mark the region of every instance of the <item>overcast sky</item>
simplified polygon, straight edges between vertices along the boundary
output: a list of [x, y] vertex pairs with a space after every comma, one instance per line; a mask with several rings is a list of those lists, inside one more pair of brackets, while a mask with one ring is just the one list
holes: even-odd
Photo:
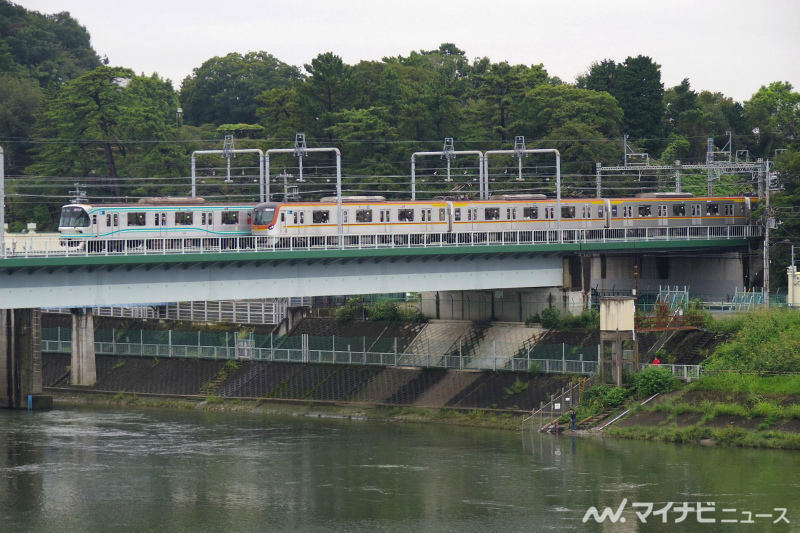
[[552, 1], [330, 0], [273, 1], [269, 0], [137, 0], [130, 2], [99, 0], [11, 0], [25, 7], [45, 13], [67, 11], [89, 30], [95, 51], [108, 57], [111, 65], [129, 67], [139, 73], [158, 73], [179, 88], [182, 80], [211, 56], [265, 50], [281, 60], [300, 67], [321, 52], [334, 51], [348, 64], [437, 47], [442, 42], [453, 42], [470, 58], [487, 56], [494, 61], [543, 65], [549, 73], [571, 82], [594, 61], [610, 58], [622, 62], [628, 55], [650, 55], [660, 66], [665, 87], [675, 86], [686, 76], [696, 90], [719, 91], [740, 101], [746, 100], [761, 86], [777, 80], [790, 82], [798, 90], [800, 83], [800, 0], [568, 0]]

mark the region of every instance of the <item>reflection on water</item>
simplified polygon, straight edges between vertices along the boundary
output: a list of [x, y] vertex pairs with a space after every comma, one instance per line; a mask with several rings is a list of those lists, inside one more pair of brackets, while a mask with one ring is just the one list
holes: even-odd
[[[424, 425], [244, 416], [187, 412], [58, 410], [45, 413], [0, 411], [0, 521], [5, 531], [267, 531], [424, 531], [526, 531], [585, 528], [581, 520], [588, 506], [618, 506], [622, 498], [638, 502], [700, 501], [756, 512], [771, 512], [774, 507], [789, 507], [790, 529], [800, 522], [800, 456], [791, 452], [706, 448], [609, 440], [579, 439], [561, 436]], [[711, 531], [688, 519], [685, 530]], [[634, 531], [643, 527], [629, 520], [624, 530]]]

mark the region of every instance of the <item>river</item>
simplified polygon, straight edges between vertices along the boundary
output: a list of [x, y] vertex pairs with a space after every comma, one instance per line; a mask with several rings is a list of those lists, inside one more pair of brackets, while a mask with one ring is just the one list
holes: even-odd
[[[795, 452], [705, 447], [546, 435], [426, 424], [405, 424], [298, 417], [273, 417], [187, 411], [63, 409], [37, 413], [0, 411], [0, 522], [3, 531], [60, 532], [95, 531], [348, 531], [473, 531], [477, 532], [562, 530], [627, 531], [745, 531], [800, 531], [800, 454]], [[589, 506], [620, 506], [624, 498], [623, 523], [582, 523]], [[674, 503], [666, 513], [667, 525], [660, 516], [637, 517], [633, 503], [654, 503], [653, 511]], [[692, 512], [676, 525], [682, 513], [674, 508], [691, 501]], [[721, 520], [745, 520], [749, 511], [755, 524], [722, 524]], [[715, 523], [698, 523], [697, 502], [714, 511], [702, 511], [700, 516]], [[773, 525], [780, 508], [787, 508], [786, 518]], [[755, 518], [755, 514], [773, 514], [772, 518]]]

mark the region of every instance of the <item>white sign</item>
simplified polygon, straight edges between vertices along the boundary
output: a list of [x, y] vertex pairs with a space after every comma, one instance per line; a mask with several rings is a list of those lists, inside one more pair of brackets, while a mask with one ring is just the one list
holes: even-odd
[[555, 403], [554, 405], [554, 409], [556, 410], [560, 410], [561, 408], [561, 404], [559, 403]]

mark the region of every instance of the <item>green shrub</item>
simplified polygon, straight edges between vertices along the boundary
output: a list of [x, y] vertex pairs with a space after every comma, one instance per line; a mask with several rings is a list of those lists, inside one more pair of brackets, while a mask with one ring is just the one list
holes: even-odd
[[513, 383], [511, 387], [504, 389], [507, 396], [510, 396], [518, 394], [528, 389], [529, 383], [528, 381], [523, 382], [518, 377], [514, 383]]
[[678, 381], [670, 370], [666, 368], [660, 368], [656, 366], [650, 366], [633, 376], [633, 387], [638, 397], [648, 397], [657, 393], [665, 393], [674, 390], [678, 385]]
[[742, 372], [793, 372], [800, 368], [800, 312], [784, 309], [770, 309], [745, 314], [733, 338], [719, 346], [706, 362], [706, 368], [712, 370], [736, 370]]
[[543, 327], [549, 329], [558, 327], [560, 322], [560, 311], [555, 307], [551, 306], [541, 312], [541, 323]]
[[335, 321], [342, 322], [363, 318], [365, 309], [363, 297], [355, 297], [353, 298], [349, 298], [344, 305], [335, 310]]
[[397, 302], [389, 300], [383, 300], [375, 303], [368, 308], [368, 315], [370, 320], [377, 321], [395, 322], [400, 320], [401, 314]]
[[622, 404], [626, 397], [627, 393], [625, 389], [621, 387], [602, 385], [591, 387], [591, 388], [584, 392], [581, 401], [581, 405], [586, 405], [591, 409], [598, 411], [602, 409], [616, 407]]

